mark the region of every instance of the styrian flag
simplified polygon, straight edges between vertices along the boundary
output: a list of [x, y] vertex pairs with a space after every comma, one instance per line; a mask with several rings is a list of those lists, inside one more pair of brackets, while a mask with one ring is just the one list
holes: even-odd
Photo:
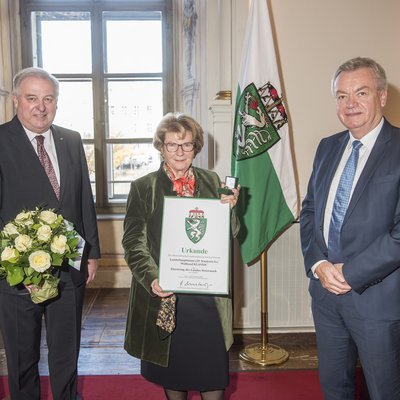
[[232, 162], [232, 174], [237, 177], [242, 188], [237, 207], [242, 226], [238, 237], [240, 245], [243, 262], [248, 263], [258, 257], [277, 236], [291, 224], [298, 217], [298, 197], [292, 157], [287, 115], [283, 101], [268, 10], [266, 0], [252, 0], [245, 35], [237, 93], [233, 137]]

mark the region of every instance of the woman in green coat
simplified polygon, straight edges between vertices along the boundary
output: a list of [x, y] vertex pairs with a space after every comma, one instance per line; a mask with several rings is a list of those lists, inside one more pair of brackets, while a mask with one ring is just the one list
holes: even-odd
[[[184, 294], [175, 294], [163, 291], [158, 282], [158, 269], [164, 196], [180, 196], [210, 198], [221, 198], [221, 202], [230, 204], [232, 210], [236, 204], [240, 188], [232, 189], [233, 194], [220, 196], [217, 189], [221, 187], [220, 180], [216, 173], [192, 166], [192, 161], [202, 148], [204, 143], [202, 127], [189, 116], [171, 112], [163, 118], [157, 128], [153, 142], [155, 148], [160, 151], [163, 161], [158, 171], [149, 174], [132, 182], [127, 204], [123, 240], [126, 261], [132, 272], [132, 279], [125, 340], [125, 348], [128, 353], [141, 360], [141, 373], [147, 380], [162, 385], [168, 400], [186, 400], [188, 390], [200, 391], [203, 400], [223, 400], [224, 392], [229, 380], [228, 351], [233, 341], [231, 299], [227, 296]], [[237, 234], [239, 225], [234, 210], [231, 213], [231, 224], [233, 236]]]

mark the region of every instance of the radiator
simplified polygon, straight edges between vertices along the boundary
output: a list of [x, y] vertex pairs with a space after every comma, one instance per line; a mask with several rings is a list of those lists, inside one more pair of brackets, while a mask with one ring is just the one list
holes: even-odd
[[[267, 253], [268, 309], [267, 320], [268, 332], [305, 332], [314, 330], [314, 326], [311, 313], [310, 298], [308, 291], [308, 279], [305, 275], [300, 245], [299, 224], [295, 223], [274, 242]], [[237, 248], [235, 248], [234, 265], [234, 326], [235, 332], [250, 333], [260, 333], [261, 321], [261, 316], [260, 262], [248, 267], [241, 263]]]

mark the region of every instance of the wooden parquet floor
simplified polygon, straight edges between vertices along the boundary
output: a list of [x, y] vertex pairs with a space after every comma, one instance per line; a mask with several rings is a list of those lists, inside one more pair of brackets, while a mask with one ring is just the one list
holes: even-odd
[[[79, 363], [79, 375], [87, 375], [139, 374], [140, 369], [140, 362], [126, 353], [123, 347], [129, 289], [87, 289], [86, 293], [83, 317], [82, 339]], [[231, 372], [244, 371], [294, 369], [313, 369], [317, 367], [315, 337], [313, 333], [283, 333], [281, 334], [269, 334], [268, 339], [269, 343], [282, 347], [289, 353], [289, 359], [282, 364], [263, 367], [245, 362], [239, 358], [239, 353], [246, 345], [262, 341], [259, 335], [235, 335], [235, 342], [230, 351], [230, 368]], [[47, 360], [47, 349], [43, 334], [41, 350], [41, 359], [39, 367], [41, 375], [48, 375]], [[0, 335], [0, 375], [7, 375], [5, 351], [3, 343]]]

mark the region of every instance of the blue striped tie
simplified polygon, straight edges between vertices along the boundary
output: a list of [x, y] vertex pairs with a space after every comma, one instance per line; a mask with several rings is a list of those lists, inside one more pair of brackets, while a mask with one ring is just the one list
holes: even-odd
[[331, 220], [329, 228], [328, 249], [328, 253], [329, 261], [334, 262], [338, 262], [342, 261], [340, 258], [341, 251], [340, 250], [340, 233], [345, 214], [349, 203], [350, 195], [356, 170], [359, 156], [359, 150], [363, 144], [360, 141], [356, 140], [352, 143], [353, 148], [351, 154], [346, 163], [339, 182], [333, 206]]

